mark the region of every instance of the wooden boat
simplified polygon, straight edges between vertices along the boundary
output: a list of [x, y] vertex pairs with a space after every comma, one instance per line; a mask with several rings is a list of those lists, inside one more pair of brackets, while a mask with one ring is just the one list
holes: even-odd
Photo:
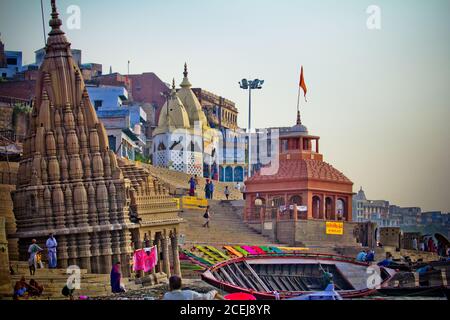
[[[330, 273], [337, 293], [344, 298], [351, 298], [362, 297], [376, 293], [376, 289], [368, 288], [368, 279], [370, 275], [368, 271], [369, 263], [358, 262], [352, 258], [326, 254], [300, 253], [292, 253], [257, 255], [250, 255], [221, 262], [207, 269], [202, 275], [202, 279], [212, 285], [229, 293], [240, 292], [249, 293], [260, 299], [274, 299], [278, 294], [281, 299], [287, 299], [307, 294], [324, 291], [329, 283], [325, 278], [325, 273]], [[380, 267], [381, 285], [385, 284], [395, 275], [395, 270]]]
[[450, 288], [449, 286], [430, 286], [426, 287], [425, 286], [421, 287], [398, 287], [400, 288], [393, 287], [389, 287], [381, 288], [377, 290], [380, 294], [387, 296], [419, 297], [448, 297], [449, 292]]

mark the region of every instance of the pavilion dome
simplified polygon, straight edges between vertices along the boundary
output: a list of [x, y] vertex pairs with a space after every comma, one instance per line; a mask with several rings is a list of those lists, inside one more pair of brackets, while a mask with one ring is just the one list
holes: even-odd
[[176, 129], [189, 129], [190, 127], [188, 114], [182, 102], [178, 96], [175, 89], [175, 82], [173, 82], [173, 86], [171, 94], [169, 98], [162, 108], [159, 116], [158, 127], [155, 129], [154, 134], [155, 135], [175, 130]]
[[348, 184], [352, 184], [352, 182], [341, 172], [328, 163], [319, 160], [303, 159], [297, 159], [295, 160], [280, 160], [278, 170], [278, 172], [273, 175], [264, 175], [258, 172], [248, 180], [248, 182], [271, 181], [306, 180], [320, 180], [330, 182], [336, 182]]
[[178, 91], [178, 95], [185, 108], [189, 118], [190, 127], [194, 128], [196, 122], [200, 123], [202, 129], [209, 129], [208, 121], [200, 103], [197, 97], [191, 88], [192, 86], [188, 78], [187, 66], [185, 63], [184, 70], [184, 77], [182, 82], [180, 85], [181, 89]]

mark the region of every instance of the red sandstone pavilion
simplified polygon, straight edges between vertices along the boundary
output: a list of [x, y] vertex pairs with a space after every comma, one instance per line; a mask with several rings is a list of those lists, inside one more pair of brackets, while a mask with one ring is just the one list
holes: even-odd
[[352, 213], [352, 192], [353, 183], [342, 173], [329, 164], [323, 161], [323, 156], [319, 152], [319, 136], [309, 135], [307, 128], [301, 123], [300, 112], [298, 112], [297, 124], [291, 128], [281, 129], [279, 133], [279, 165], [278, 172], [273, 175], [264, 175], [259, 172], [247, 180], [245, 184], [247, 193], [244, 216], [246, 221], [263, 220], [271, 214], [267, 211], [272, 211], [272, 215], [276, 214], [277, 220], [283, 219], [304, 220], [334, 220], [351, 221]]

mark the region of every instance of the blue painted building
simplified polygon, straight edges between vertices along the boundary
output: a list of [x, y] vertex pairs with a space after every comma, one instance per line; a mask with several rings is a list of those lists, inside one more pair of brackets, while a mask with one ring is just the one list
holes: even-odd
[[115, 152], [118, 156], [129, 159], [135, 160], [137, 152], [141, 153], [146, 141], [144, 126], [147, 120], [147, 115], [140, 105], [128, 103], [128, 92], [124, 87], [108, 86], [87, 86], [88, 93], [99, 118], [103, 123], [108, 135], [110, 149]]

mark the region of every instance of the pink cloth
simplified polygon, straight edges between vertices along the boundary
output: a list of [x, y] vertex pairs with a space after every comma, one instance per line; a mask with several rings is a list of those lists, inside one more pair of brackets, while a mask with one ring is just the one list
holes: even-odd
[[148, 272], [152, 270], [156, 265], [158, 263], [158, 259], [157, 248], [155, 245], [154, 247], [146, 249], [142, 249], [136, 250], [133, 257], [134, 261], [134, 265], [133, 267], [134, 271], [141, 271]]
[[259, 254], [256, 251], [249, 246], [242, 246], [242, 250], [243, 249], [249, 253], [249, 254], [254, 255]]
[[145, 250], [144, 267], [144, 272], [148, 272], [152, 270], [156, 265], [158, 261], [157, 255], [157, 251], [156, 247], [157, 246], [153, 247], [149, 250]]
[[145, 258], [146, 254], [144, 250], [140, 249], [134, 252], [133, 261], [134, 261], [133, 270], [135, 271], [139, 271], [144, 270], [145, 260]]

